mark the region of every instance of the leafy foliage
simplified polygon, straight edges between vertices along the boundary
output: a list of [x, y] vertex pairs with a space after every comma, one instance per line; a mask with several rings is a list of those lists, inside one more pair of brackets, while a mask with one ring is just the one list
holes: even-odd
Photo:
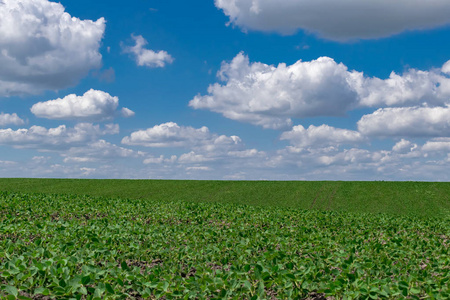
[[130, 299], [295, 299], [329, 297], [341, 299], [375, 299], [379, 298], [400, 299], [448, 299], [450, 286], [450, 220], [448, 216], [439, 218], [308, 210], [278, 207], [265, 207], [230, 204], [109, 198], [69, 195], [33, 194], [2, 192], [0, 196], [0, 295], [7, 299]]

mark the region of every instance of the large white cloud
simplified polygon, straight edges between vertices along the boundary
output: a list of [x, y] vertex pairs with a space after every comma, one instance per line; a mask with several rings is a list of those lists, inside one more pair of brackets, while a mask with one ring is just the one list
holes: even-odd
[[450, 23], [450, 2], [446, 0], [431, 0], [427, 1], [419, 0], [373, 0], [369, 1], [351, 0], [323, 0], [319, 1], [307, 0], [215, 0], [216, 7], [222, 10], [230, 19], [231, 23], [246, 29], [262, 31], [278, 32], [284, 34], [293, 34], [299, 29], [316, 33], [325, 38], [334, 40], [363, 39], [385, 37], [408, 30], [433, 28]]
[[357, 123], [359, 132], [369, 136], [394, 137], [444, 137], [450, 136], [450, 106], [444, 107], [419, 107], [384, 108], [379, 109], [372, 114], [364, 115]]
[[336, 145], [361, 142], [364, 138], [359, 132], [346, 129], [335, 128], [324, 124], [325, 125], [317, 126], [311, 125], [306, 129], [301, 125], [294, 126], [291, 131], [287, 131], [282, 134], [280, 138], [282, 140], [289, 140], [292, 145], [299, 147], [304, 147], [313, 146], [315, 147], [331, 145]]
[[162, 50], [157, 52], [143, 47], [149, 43], [140, 35], [136, 36], [132, 35], [132, 37], [136, 44], [133, 46], [126, 46], [122, 45], [123, 50], [125, 53], [129, 53], [133, 55], [135, 59], [138, 66], [157, 67], [163, 67], [167, 64], [173, 63], [173, 57], [165, 51]]
[[[59, 98], [55, 100], [51, 100], [34, 104], [30, 111], [38, 117], [50, 119], [68, 120], [72, 119], [90, 121], [101, 121], [112, 118], [119, 113], [116, 111], [119, 104], [119, 99], [105, 92], [91, 89], [80, 96], [73, 94], [68, 95], [63, 98]], [[123, 108], [121, 114], [126, 117], [133, 116], [134, 112], [126, 108]]]
[[68, 14], [60, 3], [51, 2], [46, 0], [3, 0], [0, 5], [0, 96], [36, 93], [46, 89], [57, 90], [76, 84], [79, 80], [87, 74], [90, 69], [100, 67], [102, 57], [99, 52], [100, 42], [103, 36], [105, 28], [105, 21], [102, 17], [96, 21], [86, 20], [81, 20]]
[[435, 69], [428, 71], [423, 71], [411, 69], [400, 75], [393, 72], [387, 79], [365, 76], [362, 72], [350, 71], [344, 64], [335, 62], [331, 57], [321, 57], [315, 60], [304, 62], [300, 60], [291, 65], [281, 63], [277, 66], [256, 62], [250, 63], [246, 55], [240, 53], [230, 62], [223, 62], [218, 76], [224, 83], [216, 83], [209, 86], [207, 95], [197, 95], [189, 102], [190, 106], [196, 109], [206, 109], [223, 114], [227, 118], [239, 121], [247, 122], [267, 128], [281, 129], [290, 127], [292, 123], [291, 118], [297, 118], [323, 116], [342, 116], [348, 111], [357, 107], [390, 106], [404, 106], [421, 104], [426, 102], [430, 105], [444, 105], [450, 101], [450, 79], [446, 73], [447, 64], [441, 69]]
[[196, 148], [200, 148], [211, 151], [219, 147], [227, 147], [241, 144], [241, 139], [236, 136], [231, 136], [219, 135], [211, 133], [208, 128], [204, 126], [198, 129], [188, 126], [180, 126], [173, 122], [168, 122], [143, 130], [132, 132], [130, 136], [127, 136], [122, 139], [122, 144], [133, 145], [138, 145], [148, 147], [175, 147]]
[[25, 124], [25, 121], [19, 117], [16, 113], [10, 114], [1, 112], [0, 115], [0, 126], [13, 125], [21, 125]]
[[203, 96], [198, 95], [188, 104], [192, 107], [198, 109], [207, 109], [221, 113], [226, 117], [235, 120], [247, 122], [267, 128], [286, 128], [292, 124], [291, 117], [310, 117], [319, 115], [334, 116], [341, 115], [356, 104], [357, 95], [346, 80], [349, 74], [345, 65], [336, 63], [330, 58], [324, 57], [308, 62], [299, 61], [289, 66], [283, 63], [276, 67], [257, 62], [251, 63], [246, 55], [240, 53], [229, 63], [223, 63], [218, 75], [226, 83], [222, 85], [217, 83], [208, 87], [208, 95]]
[[32, 126], [28, 129], [25, 128], [16, 130], [10, 128], [6, 129], [0, 129], [0, 145], [9, 145], [18, 148], [28, 148], [51, 151], [56, 150], [62, 150], [77, 146], [83, 146], [90, 142], [96, 141], [98, 137], [107, 134], [117, 134], [119, 131], [119, 126], [116, 124], [107, 124], [102, 129], [99, 125], [95, 125], [88, 123], [80, 123], [71, 128], [69, 128], [64, 125], [61, 125], [55, 128], [47, 128], [40, 126]]

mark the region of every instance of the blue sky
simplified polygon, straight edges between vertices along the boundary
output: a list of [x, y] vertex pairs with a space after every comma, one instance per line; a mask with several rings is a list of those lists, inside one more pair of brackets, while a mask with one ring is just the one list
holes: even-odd
[[450, 180], [450, 4], [447, 0], [417, 1], [412, 6], [410, 0], [386, 1], [283, 0], [277, 2], [265, 0], [167, 1], [131, 0], [126, 3], [111, 1], [93, 1], [1, 0], [0, 5], [0, 177], [146, 178], [187, 179], [314, 180]]

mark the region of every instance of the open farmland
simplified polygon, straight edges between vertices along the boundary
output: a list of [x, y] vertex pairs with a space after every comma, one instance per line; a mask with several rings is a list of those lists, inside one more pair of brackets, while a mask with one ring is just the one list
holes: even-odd
[[[168, 199], [109, 197], [57, 194], [2, 192], [0, 196], [0, 294], [9, 299], [21, 298], [48, 299], [156, 299], [325, 299], [383, 298], [396, 299], [448, 299], [450, 286], [450, 220], [448, 214], [442, 213], [438, 217], [390, 214], [372, 214], [288, 207], [271, 202], [271, 206], [253, 206], [234, 203], [205, 202], [180, 201], [170, 194]], [[178, 187], [179, 198], [188, 197], [192, 191], [182, 194], [183, 188]], [[237, 200], [244, 203], [247, 194]], [[56, 188], [43, 184], [41, 188]], [[29, 183], [23, 187], [34, 189]], [[91, 191], [101, 194], [102, 190]]]
[[0, 178], [0, 191], [86, 195], [151, 200], [158, 200], [162, 202], [175, 201], [226, 203], [296, 208], [371, 213], [407, 214], [427, 216], [447, 216], [450, 212], [450, 182], [389, 182], [321, 181], [204, 181], [178, 180], [97, 180], [75, 179], [38, 179]]

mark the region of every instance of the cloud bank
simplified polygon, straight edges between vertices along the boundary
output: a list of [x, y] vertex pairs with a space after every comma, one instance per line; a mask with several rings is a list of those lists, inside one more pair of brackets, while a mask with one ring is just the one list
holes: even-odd
[[221, 114], [227, 118], [260, 126], [265, 128], [282, 129], [289, 128], [292, 124], [291, 118], [299, 118], [325, 116], [343, 116], [350, 110], [361, 107], [400, 106], [416, 105], [426, 103], [436, 106], [448, 104], [450, 100], [450, 78], [447, 74], [448, 62], [441, 68], [425, 71], [410, 69], [401, 74], [391, 73], [388, 79], [364, 76], [363, 72], [351, 71], [342, 63], [337, 63], [330, 57], [321, 57], [315, 60], [304, 62], [300, 60], [291, 65], [281, 63], [277, 66], [269, 65], [259, 62], [250, 62], [248, 56], [240, 53], [229, 62], [223, 62], [218, 74], [223, 83], [216, 83], [209, 86], [207, 95], [197, 95], [189, 102], [190, 106], [196, 109], [207, 109]]

